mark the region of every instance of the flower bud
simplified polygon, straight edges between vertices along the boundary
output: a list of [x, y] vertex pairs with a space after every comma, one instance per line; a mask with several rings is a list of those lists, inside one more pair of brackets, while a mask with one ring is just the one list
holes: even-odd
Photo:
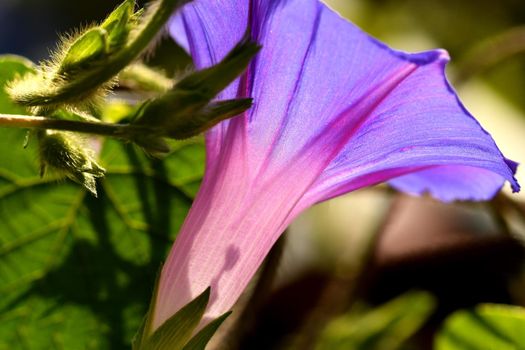
[[116, 83], [116, 75], [139, 54], [141, 50], [132, 50], [128, 52], [131, 32], [139, 27], [139, 17], [142, 12], [134, 13], [135, 0], [126, 0], [113, 11], [102, 24], [85, 30], [76, 35], [64, 36], [51, 58], [39, 66], [35, 74], [28, 74], [12, 82], [8, 88], [8, 93], [11, 99], [18, 104], [25, 106], [49, 106], [54, 107], [65, 104], [76, 108], [97, 105], [100, 101]]
[[245, 36], [230, 52], [223, 60], [216, 65], [189, 75], [183, 79], [170, 90], [160, 97], [145, 102], [137, 111], [133, 124], [147, 127], [156, 131], [158, 135], [179, 139], [189, 138], [209, 129], [221, 121], [239, 114], [252, 106], [252, 99], [238, 99], [223, 101], [211, 102], [215, 96], [235, 80], [238, 76], [244, 72], [252, 58], [256, 55], [260, 47]]
[[104, 29], [108, 32], [108, 45], [109, 51], [113, 51], [121, 47], [125, 44], [132, 29], [137, 21], [137, 18], [134, 14], [135, 0], [126, 0], [111, 13], [101, 25], [100, 27]]
[[82, 69], [90, 68], [89, 66], [102, 59], [108, 54], [107, 49], [108, 33], [104, 28], [95, 27], [82, 34], [79, 38], [72, 43], [60, 64], [57, 74], [69, 75]]
[[69, 178], [83, 186], [95, 196], [97, 195], [96, 188], [96, 178], [104, 176], [105, 170], [97, 164], [92, 155], [92, 152], [84, 146], [81, 140], [72, 133], [52, 131], [48, 131], [42, 132], [38, 135], [41, 166], [41, 175], [43, 176], [47, 168], [53, 169], [63, 173]]

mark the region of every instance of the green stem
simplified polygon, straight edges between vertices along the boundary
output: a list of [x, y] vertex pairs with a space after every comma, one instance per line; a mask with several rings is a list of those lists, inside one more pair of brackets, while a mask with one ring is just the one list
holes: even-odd
[[100, 122], [78, 121], [49, 118], [34, 116], [16, 115], [0, 114], [0, 127], [17, 128], [42, 129], [46, 129], [67, 131], [85, 133], [104, 136], [108, 136], [118, 138], [128, 138], [132, 135], [141, 132], [145, 132], [145, 128], [126, 124], [116, 124]]
[[139, 56], [148, 46], [162, 29], [166, 23], [176, 10], [190, 0], [162, 0], [150, 7], [151, 14], [147, 15], [148, 19], [140, 31], [131, 42], [124, 49], [112, 56], [110, 60], [99, 68], [90, 72], [90, 74], [82, 75], [73, 81], [63, 86], [63, 88], [53, 92], [47, 96], [42, 96], [32, 99], [30, 105], [50, 105], [71, 100], [75, 100], [110, 80]]

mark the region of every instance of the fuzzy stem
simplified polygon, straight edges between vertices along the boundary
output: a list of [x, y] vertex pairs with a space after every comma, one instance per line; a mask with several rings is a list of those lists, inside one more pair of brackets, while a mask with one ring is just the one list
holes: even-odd
[[47, 129], [67, 131], [84, 133], [125, 139], [130, 137], [131, 135], [146, 131], [144, 127], [139, 127], [126, 124], [116, 124], [100, 122], [79, 121], [65, 120], [35, 116], [0, 114], [0, 127], [14, 128]]
[[148, 16], [147, 22], [143, 26], [134, 38], [124, 49], [117, 53], [107, 62], [98, 69], [92, 70], [89, 74], [85, 74], [70, 82], [57, 91], [56, 90], [46, 96], [33, 97], [31, 101], [28, 105], [51, 105], [79, 98], [113, 78], [123, 69], [137, 58], [148, 46], [162, 29], [166, 23], [176, 10], [190, 0], [161, 0], [151, 6], [152, 12]]

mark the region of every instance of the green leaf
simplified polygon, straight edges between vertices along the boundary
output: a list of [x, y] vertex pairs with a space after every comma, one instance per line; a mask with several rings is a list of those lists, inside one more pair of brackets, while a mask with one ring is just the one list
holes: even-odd
[[435, 300], [428, 292], [409, 292], [383, 305], [366, 312], [351, 312], [330, 322], [320, 336], [316, 349], [321, 350], [329, 349], [333, 350], [342, 349], [382, 350], [384, 349], [393, 350], [397, 349], [411, 336], [419, 329], [431, 314], [435, 306]]
[[[140, 149], [114, 141], [104, 143], [100, 162], [107, 170], [106, 178], [99, 183], [99, 199], [86, 195], [86, 191], [70, 181], [57, 182], [55, 178], [39, 178], [35, 149], [32, 143], [27, 150], [22, 149], [23, 131], [0, 129], [0, 223], [0, 323], [0, 349], [48, 349], [56, 347], [55, 339], [67, 349], [127, 349], [146, 311], [157, 268], [165, 257], [190, 205], [201, 178], [204, 156], [201, 143], [177, 144], [178, 148], [162, 161], [148, 158]], [[75, 337], [67, 335], [73, 328]]]
[[146, 334], [143, 338], [143, 346], [139, 349], [144, 350], [181, 350], [190, 338], [193, 332], [201, 320], [209, 300], [210, 292], [209, 288], [181, 309], [174, 315], [166, 321], [154, 332], [150, 336], [146, 335], [149, 329], [145, 328]]
[[463, 310], [456, 312], [449, 317], [435, 339], [435, 350], [483, 350], [487, 349], [508, 350], [514, 350], [525, 349], [525, 309], [517, 306], [487, 304], [483, 304], [471, 310]]
[[[20, 129], [0, 129], [0, 286], [0, 349], [18, 350], [77, 349], [127, 349], [147, 310], [156, 273], [180, 227], [199, 185], [204, 165], [204, 148], [200, 140], [172, 144], [173, 151], [162, 160], [152, 159], [135, 146], [111, 140], [102, 143], [91, 140], [101, 148], [99, 163], [107, 170], [106, 178], [98, 183], [99, 199], [94, 198], [73, 182], [52, 177], [40, 178], [35, 140], [29, 143], [28, 149], [22, 148], [25, 132]], [[31, 64], [21, 58], [0, 57], [0, 83], [4, 84], [16, 75], [31, 71]], [[23, 109], [11, 104], [0, 87], [0, 110], [4, 113], [22, 113]]]
[[204, 350], [206, 346], [212, 337], [220, 326], [231, 313], [232, 312], [227, 312], [221, 316], [211, 322], [207, 325], [201, 330], [184, 346], [183, 350]]
[[18, 78], [28, 73], [35, 73], [35, 67], [33, 63], [27, 59], [19, 56], [11, 55], [2, 55], [0, 58], [0, 113], [9, 114], [26, 114], [27, 111], [24, 108], [13, 103], [5, 91], [6, 84], [13, 79]]

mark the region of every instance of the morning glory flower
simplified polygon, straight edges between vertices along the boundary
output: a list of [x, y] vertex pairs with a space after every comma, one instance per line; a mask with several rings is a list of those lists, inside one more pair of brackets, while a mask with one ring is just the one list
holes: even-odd
[[218, 62], [241, 38], [248, 28], [253, 39], [262, 45], [262, 49], [243, 76], [221, 93], [219, 100], [252, 96], [255, 102], [252, 108], [238, 117], [221, 123], [206, 134], [207, 161], [203, 183], [162, 271], [153, 323], [156, 328], [210, 285], [212, 294], [205, 317], [212, 318], [230, 310], [279, 236], [297, 215], [314, 204], [357, 189], [387, 181], [395, 188], [413, 194], [429, 194], [442, 201], [490, 199], [507, 180], [515, 192], [520, 188], [513, 176], [517, 165], [503, 156], [490, 136], [463, 106], [445, 77], [444, 70], [449, 57], [443, 49], [411, 54], [393, 50], [365, 33], [316, 0], [196, 0], [183, 8], [170, 25], [171, 34], [191, 53], [197, 68], [204, 68]]

